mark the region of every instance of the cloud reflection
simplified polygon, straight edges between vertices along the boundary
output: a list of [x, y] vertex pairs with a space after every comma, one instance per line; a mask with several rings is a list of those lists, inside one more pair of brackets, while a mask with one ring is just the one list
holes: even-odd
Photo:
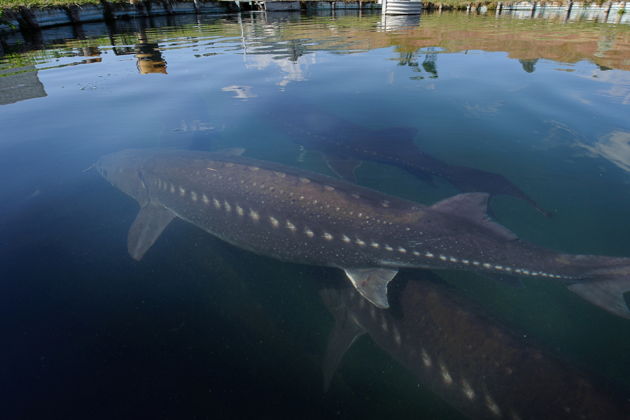
[[309, 66], [316, 63], [316, 53], [306, 55], [303, 55], [294, 60], [287, 57], [280, 58], [267, 54], [262, 54], [248, 55], [246, 61], [246, 67], [261, 70], [276, 66], [280, 69], [282, 76], [281, 80], [275, 84], [283, 88], [292, 82], [299, 82], [307, 80], [307, 73]]
[[630, 132], [622, 131], [614, 131], [603, 137], [593, 145], [587, 145], [582, 143], [578, 143], [579, 146], [589, 151], [593, 157], [601, 157], [608, 160], [624, 170], [630, 172]]
[[581, 77], [608, 84], [610, 88], [598, 91], [601, 94], [613, 98], [618, 98], [621, 104], [627, 105], [630, 104], [630, 73], [616, 70], [606, 69], [593, 70], [589, 75], [579, 75]]
[[235, 92], [234, 98], [239, 99], [245, 99], [257, 97], [257, 95], [252, 92], [251, 86], [237, 85], [231, 85], [223, 88], [222, 87], [222, 91], [227, 92]]

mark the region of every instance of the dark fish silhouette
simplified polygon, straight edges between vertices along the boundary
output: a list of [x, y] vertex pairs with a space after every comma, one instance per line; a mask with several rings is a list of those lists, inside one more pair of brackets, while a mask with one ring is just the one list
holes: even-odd
[[506, 228], [488, 219], [486, 212], [488, 195], [483, 193], [461, 194], [428, 206], [390, 196], [337, 179], [269, 162], [202, 152], [128, 150], [102, 157], [95, 165], [98, 171], [114, 185], [138, 201], [141, 209], [129, 232], [128, 249], [133, 258], [140, 259], [174, 217], [179, 217], [232, 244], [251, 251], [288, 261], [341, 268], [360, 293], [378, 307], [388, 307], [387, 286], [401, 267], [468, 270], [503, 277], [539, 277], [571, 283], [569, 288], [586, 299], [619, 316], [630, 318], [623, 294], [630, 286], [630, 258], [562, 254], [521, 241]]
[[291, 107], [290, 113], [276, 110], [270, 113], [274, 121], [297, 143], [308, 149], [321, 152], [329, 167], [341, 177], [351, 181], [355, 180], [355, 171], [363, 161], [373, 161], [398, 167], [425, 181], [430, 181], [434, 177], [443, 178], [462, 192], [485, 192], [491, 195], [506, 195], [515, 197], [525, 201], [546, 216], [551, 214], [542, 208], [518, 187], [500, 174], [463, 166], [452, 165], [435, 158], [419, 149], [413, 140], [417, 130], [412, 128], [390, 128], [382, 130], [370, 130], [330, 114], [306, 106]]
[[425, 272], [406, 283], [397, 296], [395, 311], [379, 309], [371, 305], [352, 288], [322, 290], [321, 295], [325, 304], [335, 318], [335, 326], [330, 336], [324, 364], [324, 382], [327, 389], [344, 354], [358, 336], [367, 333], [373, 341], [418, 378], [419, 382], [466, 416], [475, 419], [627, 419], [630, 406], [612, 390], [602, 389], [601, 382], [538, 349], [519, 336], [483, 315], [468, 302], [455, 295], [444, 285], [431, 280], [430, 273]]

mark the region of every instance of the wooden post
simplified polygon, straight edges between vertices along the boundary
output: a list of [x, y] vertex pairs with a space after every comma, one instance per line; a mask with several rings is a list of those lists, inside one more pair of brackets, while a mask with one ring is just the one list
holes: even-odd
[[102, 7], [103, 11], [103, 18], [105, 22], [111, 22], [115, 20], [114, 14], [111, 5], [105, 0], [100, 0], [100, 3]]
[[19, 14], [17, 17], [20, 29], [23, 31], [32, 30], [39, 30], [40, 27], [32, 12], [29, 8], [22, 6], [18, 8]]
[[149, 15], [145, 6], [145, 2], [144, 1], [136, 0], [130, 0], [130, 4], [134, 5], [136, 9], [136, 11], [139, 16], [146, 17]]
[[610, 11], [612, 7], [613, 1], [612, 3], [612, 0], [608, 2], [608, 5], [605, 12], [605, 20], [603, 21], [607, 22], [608, 20]]
[[72, 25], [76, 25], [81, 23], [79, 15], [80, 11], [79, 7], [75, 5], [70, 5], [72, 6], [68, 6], [64, 7], [65, 10], [67, 15], [70, 20]]

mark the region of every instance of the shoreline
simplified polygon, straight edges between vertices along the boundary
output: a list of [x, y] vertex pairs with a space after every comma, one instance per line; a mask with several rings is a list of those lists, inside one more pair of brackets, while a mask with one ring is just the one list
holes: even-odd
[[84, 4], [64, 4], [52, 6], [38, 7], [21, 6], [13, 8], [0, 8], [0, 32], [31, 31], [49, 27], [64, 25], [73, 25], [94, 22], [122, 20], [141, 17], [165, 16], [183, 14], [221, 14], [236, 13], [244, 11], [274, 11], [349, 10], [381, 10], [381, 5], [374, 0], [364, 1], [263, 1], [256, 0], [249, 1], [226, 1], [216, 0], [212, 1], [190, 0], [144, 0], [116, 1], [112, 2], [105, 0], [95, 3], [89, 0]]
[[[233, 1], [211, 0], [207, 1], [197, 0], [131, 0], [127, 1], [87, 0], [78, 0], [83, 3], [64, 3], [66, 0], [58, 0], [60, 4], [41, 7], [36, 3], [32, 7], [27, 5], [14, 7], [3, 6], [6, 2], [0, 1], [0, 34], [19, 31], [28, 32], [56, 26], [81, 24], [95, 22], [123, 20], [135, 18], [184, 14], [225, 14], [252, 11], [267, 11], [271, 12], [357, 10], [381, 11], [382, 6], [377, 0], [361, 1], [269, 1], [261, 0]], [[605, 2], [575, 2], [571, 1], [551, 2], [502, 2], [490, 1], [478, 2], [448, 0], [444, 3], [422, 2], [422, 9], [430, 11], [455, 10], [465, 10], [472, 13], [485, 13], [491, 9], [499, 13], [503, 11], [531, 11], [532, 16], [541, 9], [565, 10], [569, 15], [573, 9], [581, 9], [588, 12], [599, 12], [605, 15], [607, 21], [609, 16], [617, 15], [621, 16], [630, 10], [630, 2], [609, 1]]]

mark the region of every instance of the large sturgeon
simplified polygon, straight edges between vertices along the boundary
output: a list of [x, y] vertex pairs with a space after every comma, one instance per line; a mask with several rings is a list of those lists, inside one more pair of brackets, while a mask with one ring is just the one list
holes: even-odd
[[291, 104], [291, 108], [285, 111], [273, 108], [268, 115], [284, 132], [292, 137], [293, 141], [307, 149], [320, 152], [330, 169], [341, 177], [351, 181], [355, 181], [355, 170], [360, 166], [362, 161], [372, 161], [398, 167], [425, 181], [432, 181], [433, 177], [443, 178], [462, 192], [486, 192], [492, 195], [506, 195], [520, 199], [528, 203], [544, 215], [549, 216], [548, 212], [516, 185], [500, 174], [470, 167], [449, 164], [436, 158], [419, 148], [413, 140], [417, 130], [413, 128], [394, 127], [381, 130], [371, 130], [304, 104]]
[[322, 290], [321, 294], [325, 304], [335, 318], [335, 326], [330, 335], [324, 366], [325, 387], [328, 387], [343, 356], [358, 336], [365, 334], [415, 376], [423, 388], [427, 388], [470, 419], [627, 419], [630, 408], [630, 403], [614, 386], [577, 369], [549, 354], [533, 344], [521, 334], [511, 331], [482, 313], [470, 302], [455, 294], [445, 285], [431, 279], [429, 273], [425, 271], [396, 287], [394, 311], [375, 308], [351, 288]]
[[630, 312], [622, 294], [630, 288], [630, 258], [562, 254], [520, 240], [506, 228], [490, 220], [486, 215], [488, 195], [484, 193], [463, 193], [428, 206], [387, 195], [340, 180], [278, 164], [227, 155], [187, 151], [127, 150], [102, 157], [96, 164], [97, 170], [114, 185], [138, 201], [141, 209], [128, 234], [128, 249], [132, 257], [139, 261], [174, 217], [179, 217], [238, 247], [286, 261], [342, 268], [360, 293], [379, 308], [387, 308], [387, 286], [401, 267], [468, 270], [506, 277], [537, 277], [559, 280], [570, 284], [569, 288], [584, 298], [619, 316], [630, 318]]

